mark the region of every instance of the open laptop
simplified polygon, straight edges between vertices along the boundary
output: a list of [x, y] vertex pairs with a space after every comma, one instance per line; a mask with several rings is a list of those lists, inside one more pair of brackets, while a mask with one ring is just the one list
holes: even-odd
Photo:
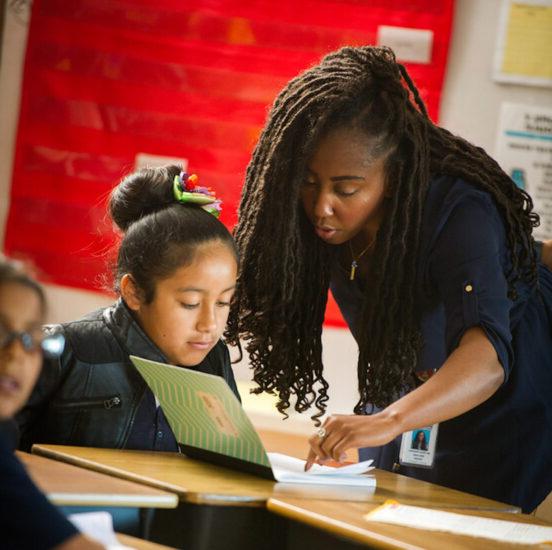
[[372, 486], [376, 483], [372, 476], [358, 475], [369, 471], [371, 461], [335, 468], [315, 464], [307, 474], [303, 470], [304, 461], [275, 453], [267, 454], [258, 434], [237, 398], [223, 378], [189, 369], [156, 362], [130, 355], [132, 362], [153, 392], [160, 404], [183, 454], [189, 457], [244, 471], [267, 479], [295, 483], [304, 483], [361, 486]]

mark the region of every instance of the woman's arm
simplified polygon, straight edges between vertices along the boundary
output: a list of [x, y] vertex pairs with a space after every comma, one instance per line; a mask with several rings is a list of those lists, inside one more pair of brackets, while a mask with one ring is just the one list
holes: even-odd
[[552, 270], [552, 240], [542, 241], [541, 256], [541, 262], [548, 267], [548, 269]]
[[448, 358], [441, 368], [425, 383], [378, 413], [369, 416], [357, 415], [335, 415], [328, 417], [324, 423], [326, 435], [322, 440], [317, 434], [308, 439], [311, 447], [307, 460], [306, 470], [317, 460], [341, 460], [347, 449], [354, 448], [381, 446], [391, 441], [401, 433], [456, 417], [472, 409], [486, 400], [495, 393], [504, 380], [504, 370], [500, 364], [495, 349], [484, 332], [480, 327], [472, 327], [465, 332], [457, 348]]

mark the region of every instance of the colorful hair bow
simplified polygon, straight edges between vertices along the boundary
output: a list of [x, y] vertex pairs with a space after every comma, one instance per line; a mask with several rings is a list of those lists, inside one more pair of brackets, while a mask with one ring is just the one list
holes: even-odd
[[183, 204], [188, 203], [200, 205], [205, 210], [218, 218], [221, 212], [221, 207], [222, 201], [216, 198], [214, 191], [209, 187], [203, 187], [198, 185], [199, 179], [196, 174], [189, 175], [182, 171], [179, 175], [175, 176], [173, 183], [173, 193], [176, 200]]

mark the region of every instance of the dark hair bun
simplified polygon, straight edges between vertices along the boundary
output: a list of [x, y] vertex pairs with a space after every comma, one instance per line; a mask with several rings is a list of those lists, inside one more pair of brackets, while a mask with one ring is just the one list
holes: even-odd
[[165, 208], [174, 203], [173, 193], [172, 189], [174, 178], [183, 168], [174, 164], [161, 167], [142, 169], [125, 177], [112, 192], [109, 203], [109, 214], [116, 224], [124, 233], [132, 223], [149, 214]]

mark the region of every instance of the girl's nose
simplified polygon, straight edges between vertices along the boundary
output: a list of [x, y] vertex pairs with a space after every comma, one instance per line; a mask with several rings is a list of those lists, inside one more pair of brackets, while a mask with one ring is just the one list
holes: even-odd
[[216, 317], [213, 308], [209, 307], [203, 308], [197, 321], [197, 329], [201, 332], [213, 332], [217, 329]]

